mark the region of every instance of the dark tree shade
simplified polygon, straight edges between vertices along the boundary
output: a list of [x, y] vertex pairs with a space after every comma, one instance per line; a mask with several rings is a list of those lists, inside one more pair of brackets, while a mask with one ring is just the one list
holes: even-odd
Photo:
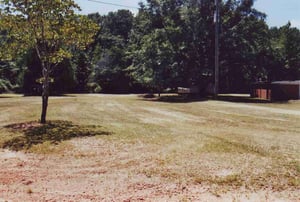
[[81, 52], [78, 57], [76, 63], [76, 68], [75, 73], [77, 85], [76, 83], [76, 92], [81, 93], [85, 93], [88, 91], [87, 84], [88, 86], [89, 77], [91, 73], [90, 64], [88, 61], [88, 59], [85, 53]]

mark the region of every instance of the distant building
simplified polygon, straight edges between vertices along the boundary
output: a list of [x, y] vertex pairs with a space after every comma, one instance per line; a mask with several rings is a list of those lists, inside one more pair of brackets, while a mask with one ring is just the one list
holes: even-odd
[[275, 101], [295, 99], [300, 99], [300, 80], [295, 80], [297, 81], [277, 81], [269, 83], [270, 82], [260, 82], [252, 84], [251, 89], [251, 96], [254, 97]]

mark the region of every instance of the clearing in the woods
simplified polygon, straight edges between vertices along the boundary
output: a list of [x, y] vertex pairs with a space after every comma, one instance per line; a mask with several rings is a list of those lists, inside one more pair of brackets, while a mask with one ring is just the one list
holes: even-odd
[[152, 99], [146, 99], [136, 95], [74, 95], [59, 97], [50, 97], [48, 120], [48, 125], [41, 125], [35, 120], [39, 117], [41, 97], [25, 97], [9, 95], [0, 95], [0, 201], [150, 201], [300, 201], [300, 101], [292, 101], [285, 103], [238, 103], [222, 101], [202, 101], [186, 102], [174, 99], [159, 101]]

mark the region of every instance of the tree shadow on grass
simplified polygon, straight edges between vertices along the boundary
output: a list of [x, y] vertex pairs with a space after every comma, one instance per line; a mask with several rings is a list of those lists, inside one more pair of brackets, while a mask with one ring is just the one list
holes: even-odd
[[11, 96], [1, 96], [0, 94], [0, 99], [3, 98], [14, 98]]
[[196, 95], [180, 95], [176, 94], [168, 95], [162, 95], [159, 97], [153, 96], [146, 94], [147, 95], [139, 96], [145, 101], [163, 102], [170, 103], [187, 103], [196, 102], [207, 101], [208, 99], [208, 98]]
[[31, 122], [15, 124], [4, 126], [12, 132], [17, 133], [15, 132], [22, 134], [8, 140], [2, 144], [2, 148], [8, 148], [16, 151], [29, 149], [35, 145], [42, 144], [45, 142], [49, 142], [52, 144], [57, 144], [63, 141], [68, 140], [79, 137], [86, 137], [102, 135], [111, 135], [111, 132], [104, 131], [101, 126], [89, 125], [76, 125], [69, 121], [48, 121], [47, 124], [41, 124], [37, 122]]
[[252, 103], [261, 104], [276, 103], [280, 103], [284, 104], [288, 102], [289, 101], [274, 101], [263, 99], [258, 98], [254, 98], [249, 95], [245, 94], [238, 95], [230, 94], [222, 94], [215, 98], [211, 95], [207, 96], [203, 96], [194, 94], [182, 94], [184, 95], [178, 94], [173, 94], [163, 95], [163, 94], [159, 97], [156, 96], [151, 94], [148, 94], [144, 95], [140, 95], [139, 97], [144, 101], [162, 102], [171, 103], [184, 103], [201, 102], [211, 100], [216, 100], [228, 102], [239, 103]]
[[249, 96], [243, 95], [244, 96], [234, 95], [229, 95], [223, 94], [225, 95], [218, 95], [218, 96], [217, 100], [229, 102], [242, 103], [271, 103], [271, 101], [269, 100], [256, 98], [252, 98], [249, 94]]
[[218, 96], [217, 100], [229, 102], [242, 103], [254, 103], [261, 104], [261, 103], [265, 104], [272, 103], [285, 104], [289, 101], [287, 100], [277, 101], [264, 99], [258, 98], [254, 98], [249, 95], [245, 94], [240, 95], [224, 94], [222, 95], [218, 95]]

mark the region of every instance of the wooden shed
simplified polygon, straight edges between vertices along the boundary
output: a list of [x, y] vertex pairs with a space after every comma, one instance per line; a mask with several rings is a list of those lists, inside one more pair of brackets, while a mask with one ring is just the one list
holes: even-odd
[[271, 83], [265, 82], [259, 82], [257, 83], [253, 83], [251, 86], [251, 97], [264, 99], [269, 100], [273, 99], [271, 97]]
[[295, 80], [297, 81], [277, 81], [269, 83], [265, 82], [261, 82], [252, 84], [251, 91], [251, 96], [263, 99], [272, 100], [272, 101], [281, 100], [300, 99], [300, 80]]
[[273, 82], [271, 83], [272, 87], [272, 100], [283, 100], [296, 99], [300, 99], [300, 80], [296, 80], [298, 81], [279, 81]]

